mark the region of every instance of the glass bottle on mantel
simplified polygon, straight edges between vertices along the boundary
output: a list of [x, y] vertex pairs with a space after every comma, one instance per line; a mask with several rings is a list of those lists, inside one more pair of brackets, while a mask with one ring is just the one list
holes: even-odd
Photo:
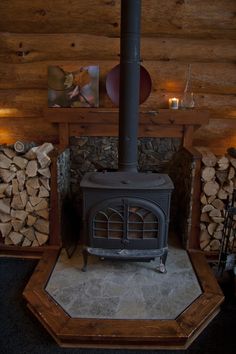
[[184, 91], [183, 96], [180, 102], [180, 108], [185, 109], [192, 109], [195, 107], [195, 103], [194, 94], [191, 88], [192, 88], [191, 81], [191, 64], [189, 64], [188, 67], [186, 79], [186, 82]]

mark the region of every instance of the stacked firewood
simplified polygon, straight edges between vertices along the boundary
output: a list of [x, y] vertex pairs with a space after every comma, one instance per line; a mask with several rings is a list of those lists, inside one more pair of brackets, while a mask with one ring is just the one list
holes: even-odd
[[52, 144], [48, 143], [42, 144], [44, 145], [31, 147], [27, 152], [19, 154], [15, 150], [13, 146], [0, 146], [0, 235], [6, 245], [27, 246], [40, 246], [46, 243], [49, 237], [49, 207], [50, 185], [50, 168], [51, 160], [48, 154], [53, 148]]
[[[206, 149], [200, 149], [202, 156], [202, 168], [201, 172], [202, 184], [202, 191], [200, 199], [201, 203], [200, 230], [201, 228], [200, 239], [200, 246], [203, 251], [219, 251], [221, 244], [223, 230], [225, 217], [225, 207], [227, 198], [232, 196], [233, 191], [236, 186], [236, 158], [230, 156], [226, 154], [223, 156], [218, 157], [210, 151]], [[235, 220], [235, 228], [236, 226], [236, 218]]]

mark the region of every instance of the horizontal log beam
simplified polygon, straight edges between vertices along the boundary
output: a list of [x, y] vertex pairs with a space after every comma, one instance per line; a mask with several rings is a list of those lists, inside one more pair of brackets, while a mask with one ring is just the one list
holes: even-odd
[[[0, 90], [0, 118], [34, 117], [38, 117], [42, 118], [44, 109], [48, 107], [47, 90], [45, 89], [31, 89], [18, 89]], [[195, 94], [195, 105], [196, 109], [206, 109], [210, 111], [210, 118], [236, 118], [236, 95], [225, 95], [203, 94]], [[181, 99], [182, 93], [177, 94], [176, 92], [165, 92], [152, 90], [151, 94], [147, 100], [140, 106], [140, 110], [153, 111], [161, 109], [168, 109], [168, 98], [176, 96]], [[100, 100], [100, 107], [110, 109], [114, 106], [104, 90], [101, 87], [99, 102]]]
[[236, 147], [236, 119], [223, 119], [225, 120], [217, 119], [211, 119], [208, 125], [202, 127], [197, 131], [195, 133], [194, 139], [196, 145], [200, 146], [209, 145], [217, 149], [226, 151], [227, 148], [231, 146]]
[[[3, 33], [0, 34], [1, 39], [0, 44], [0, 61], [4, 63], [25, 63], [56, 60], [84, 60], [88, 61], [95, 59], [100, 61], [107, 60], [118, 60], [120, 49], [120, 43], [119, 38], [113, 38], [106, 36], [93, 35], [69, 33], [44, 34], [20, 33]], [[235, 61], [236, 53], [236, 40], [224, 39], [203, 39], [181, 38], [157, 37], [143, 37], [141, 41], [141, 55], [143, 60], [171, 61], [200, 62], [220, 62]]]
[[[63, 0], [58, 0], [56, 6], [54, 0], [48, 0], [45, 4], [40, 0], [29, 1], [25, 0], [2, 0], [0, 4], [1, 21], [0, 26], [0, 31], [20, 32], [31, 33], [63, 33], [61, 32], [106, 35], [113, 37], [118, 37], [120, 30], [119, 26], [120, 20], [120, 1], [83, 0], [68, 3]], [[159, 33], [160, 35], [202, 37], [224, 38], [227, 34], [228, 38], [235, 38], [235, 0], [229, 0], [216, 1], [212, 0], [208, 1], [200, 0], [193, 2], [170, 0], [143, 0], [142, 5], [142, 35], [155, 35]]]
[[42, 143], [48, 141], [48, 142], [57, 143], [58, 141], [58, 128], [50, 123], [43, 121], [43, 119], [28, 118], [26, 119], [11, 119], [7, 118], [0, 121], [0, 143], [2, 144], [6, 143], [7, 144], [11, 144], [18, 140], [28, 141], [29, 142], [33, 142], [31, 141]]
[[[100, 91], [105, 93], [105, 82], [108, 72], [119, 62], [109, 61], [97, 61], [91, 60], [89, 61], [80, 61], [79, 63], [71, 62], [40, 62], [20, 64], [13, 64], [1, 63], [0, 68], [0, 89], [30, 88], [47, 89], [48, 85], [47, 81], [48, 77], [47, 66], [54, 65], [59, 65], [67, 71], [76, 71], [80, 66], [99, 65], [100, 75]], [[236, 68], [236, 63], [211, 63], [211, 65], [203, 65], [203, 63], [193, 63], [191, 71], [191, 90], [196, 93], [221, 94], [236, 94], [236, 78], [235, 74]], [[152, 92], [160, 91], [165, 92], [172, 92], [181, 93], [184, 91], [188, 63], [176, 62], [147, 61], [143, 64], [148, 71], [152, 80]]]

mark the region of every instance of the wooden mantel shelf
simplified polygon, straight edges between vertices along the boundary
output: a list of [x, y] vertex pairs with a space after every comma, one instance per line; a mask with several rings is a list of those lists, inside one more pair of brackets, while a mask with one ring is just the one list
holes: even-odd
[[[51, 123], [57, 123], [59, 126], [59, 133], [60, 145], [64, 147], [68, 146], [70, 136], [118, 136], [118, 118], [119, 112], [117, 108], [47, 108], [44, 112], [45, 119]], [[139, 116], [139, 137], [172, 137], [183, 138], [183, 144], [186, 148], [192, 145], [192, 137], [194, 130], [202, 125], [208, 124], [209, 120], [209, 111], [196, 109], [186, 110], [180, 110], [160, 109], [156, 111], [140, 109]]]
[[[83, 123], [92, 124], [118, 124], [118, 116], [119, 112], [117, 108], [47, 108], [44, 113], [47, 120], [53, 123], [75, 123], [79, 124]], [[166, 124], [173, 125], [203, 125], [208, 123], [209, 119], [209, 112], [206, 110], [195, 109], [187, 110], [173, 110], [169, 109], [149, 110], [144, 110], [140, 109], [140, 119], [139, 124], [143, 124], [166, 125]]]

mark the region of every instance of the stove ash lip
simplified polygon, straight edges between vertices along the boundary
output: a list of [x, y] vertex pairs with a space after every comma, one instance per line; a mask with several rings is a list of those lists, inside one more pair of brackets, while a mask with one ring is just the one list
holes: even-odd
[[173, 182], [167, 174], [144, 172], [124, 172], [119, 170], [114, 172], [106, 172], [108, 171], [100, 172], [89, 172], [85, 174], [80, 184], [81, 188], [91, 188], [114, 189], [122, 189], [133, 190], [137, 189], [148, 190], [173, 190], [174, 188]]

